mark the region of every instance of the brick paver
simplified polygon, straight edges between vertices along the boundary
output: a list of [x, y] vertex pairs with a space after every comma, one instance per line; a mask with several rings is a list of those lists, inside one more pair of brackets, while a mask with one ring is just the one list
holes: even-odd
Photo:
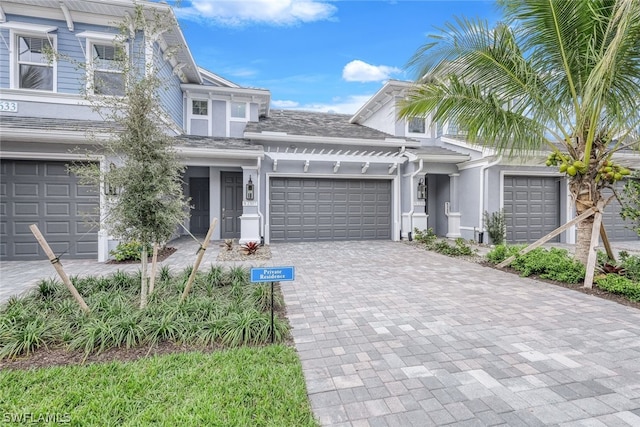
[[282, 284], [295, 342], [301, 358], [313, 409], [322, 425], [360, 426], [491, 425], [585, 425], [640, 425], [640, 311], [588, 295], [429, 252], [410, 244], [389, 242], [336, 242], [272, 245], [273, 263], [296, 266], [296, 281]]

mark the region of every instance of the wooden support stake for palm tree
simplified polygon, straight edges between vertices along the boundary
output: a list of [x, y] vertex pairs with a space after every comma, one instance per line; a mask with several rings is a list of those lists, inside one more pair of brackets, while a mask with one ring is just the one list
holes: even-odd
[[516, 254], [504, 260], [495, 267], [499, 268], [504, 268], [514, 261], [518, 255], [523, 255], [541, 246], [548, 241], [572, 226], [596, 213], [597, 208], [592, 207], [570, 221], [559, 227], [550, 233], [544, 236], [520, 251]]
[[609, 259], [615, 262], [615, 257], [609, 240], [605, 229], [604, 223], [601, 223], [600, 230], [600, 236], [602, 240], [604, 246]]
[[209, 243], [211, 236], [217, 224], [218, 220], [217, 218], [214, 218], [211, 224], [204, 241], [201, 245], [198, 251], [195, 264], [193, 268], [189, 277], [181, 298], [181, 303], [185, 300], [192, 286], [199, 267], [202, 259]]
[[149, 283], [149, 295], [150, 293], [151, 295], [154, 290], [155, 281], [157, 272], [157, 264], [158, 252], [159, 248], [158, 247], [158, 243], [156, 242], [153, 247], [152, 264], [151, 273]]
[[36, 224], [30, 225], [30, 229], [47, 256], [63, 282], [69, 290], [74, 298], [80, 306], [82, 310], [87, 314], [91, 311], [67, 275], [62, 266], [58, 257], [57, 258], [42, 234]]
[[597, 253], [596, 249], [598, 245], [602, 222], [602, 213], [603, 203], [599, 202], [596, 208], [597, 209], [594, 216], [594, 221], [593, 225], [588, 259], [586, 267], [586, 273], [584, 281], [584, 288], [592, 288], [593, 286], [594, 273], [597, 260]]

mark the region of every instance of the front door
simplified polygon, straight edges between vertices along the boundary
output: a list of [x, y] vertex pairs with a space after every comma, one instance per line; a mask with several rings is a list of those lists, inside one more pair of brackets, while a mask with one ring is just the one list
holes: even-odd
[[222, 185], [221, 192], [221, 239], [231, 239], [240, 237], [240, 216], [242, 215], [243, 185], [243, 176], [242, 172], [221, 172], [221, 181]]
[[190, 232], [193, 234], [200, 234], [205, 235], [209, 229], [210, 207], [209, 184], [209, 178], [189, 178], [189, 188], [192, 207], [190, 221]]

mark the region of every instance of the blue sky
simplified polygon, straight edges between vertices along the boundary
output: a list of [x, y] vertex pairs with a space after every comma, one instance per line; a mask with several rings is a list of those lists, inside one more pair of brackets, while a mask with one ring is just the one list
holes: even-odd
[[498, 13], [493, 1], [475, 0], [453, 0], [339, 1], [311, 0], [239, 0], [231, 1], [209, 0], [180, 0], [175, 8], [182, 29], [195, 60], [201, 66], [242, 86], [263, 88], [271, 90], [273, 108], [289, 108], [352, 114], [389, 79], [412, 80], [414, 76], [405, 66], [412, 55], [426, 40], [426, 36], [456, 16], [479, 17], [495, 23]]

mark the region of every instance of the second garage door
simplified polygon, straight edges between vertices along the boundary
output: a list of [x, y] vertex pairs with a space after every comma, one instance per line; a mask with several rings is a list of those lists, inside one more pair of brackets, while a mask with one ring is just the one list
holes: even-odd
[[270, 237], [272, 241], [360, 240], [379, 239], [391, 239], [391, 180], [362, 180], [295, 178], [271, 178], [270, 183]]
[[[559, 211], [560, 195], [559, 179], [553, 177], [504, 176], [504, 209], [507, 226], [507, 241], [513, 243], [533, 242], [551, 232], [560, 226], [560, 215]], [[557, 237], [550, 241], [559, 241]]]
[[[634, 225], [632, 221], [625, 221], [620, 215], [622, 207], [619, 201], [615, 197], [605, 209], [603, 215], [603, 220], [609, 240], [614, 241], [636, 240], [640, 239], [640, 237], [633, 228]], [[623, 193], [624, 184], [619, 183], [616, 187], [616, 191], [619, 195]], [[610, 197], [612, 194], [611, 190], [606, 189], [602, 191], [604, 197]]]

